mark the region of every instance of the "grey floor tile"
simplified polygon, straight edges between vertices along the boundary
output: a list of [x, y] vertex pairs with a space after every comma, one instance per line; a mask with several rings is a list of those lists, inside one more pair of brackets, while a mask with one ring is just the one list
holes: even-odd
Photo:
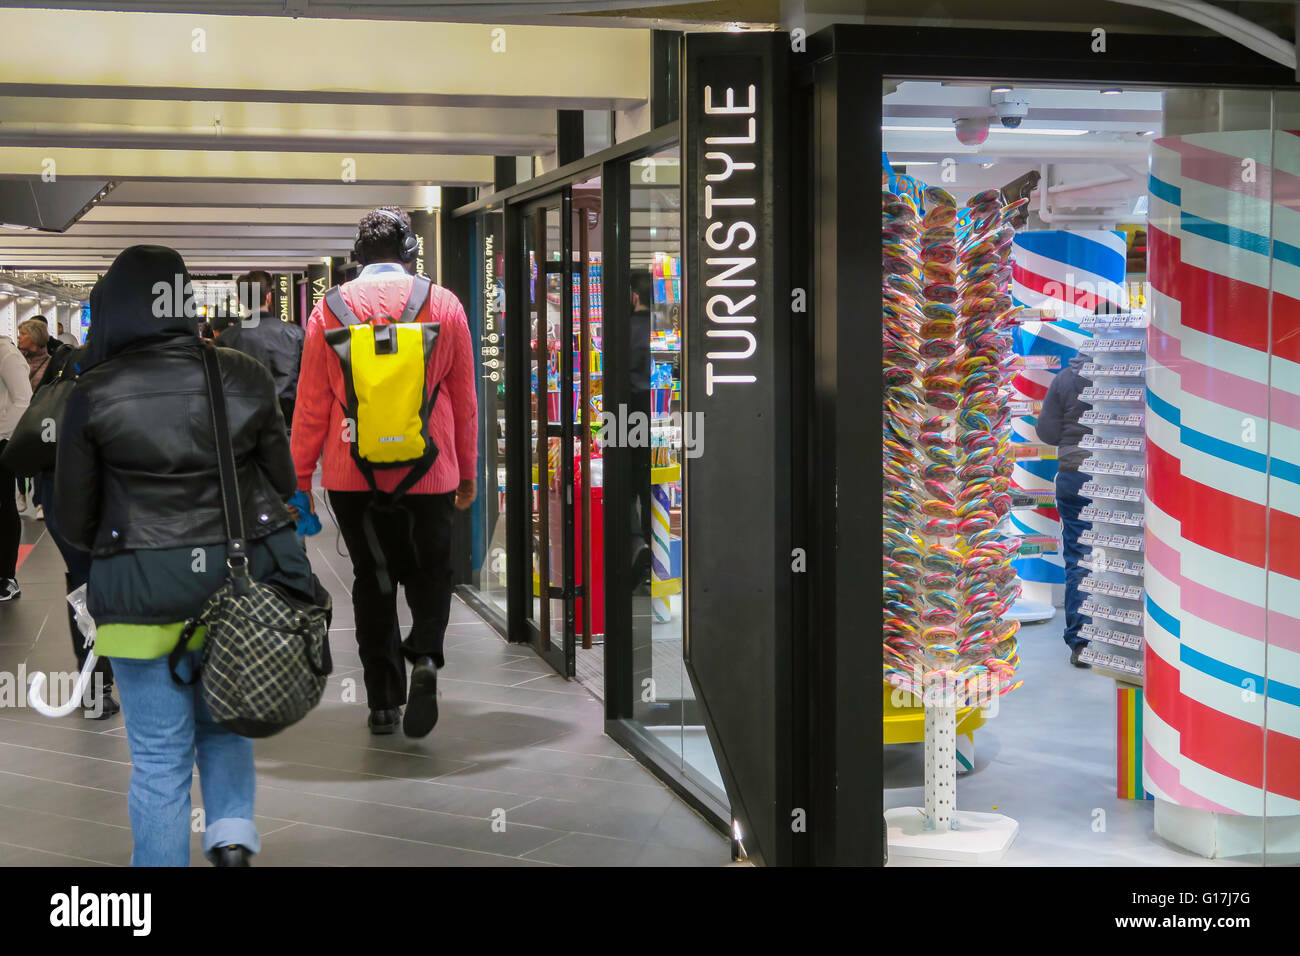
[[[442, 671], [439, 726], [427, 738], [373, 737], [365, 726], [368, 709], [355, 637], [349, 560], [335, 553], [335, 533], [325, 512], [326, 532], [308, 544], [316, 571], [334, 596], [335, 615], [330, 637], [336, 667], [321, 705], [299, 725], [255, 744], [258, 773], [256, 820], [265, 842], [256, 865], [383, 866], [494, 865], [689, 865], [727, 858], [725, 842], [604, 733], [603, 707], [582, 684], [563, 680], [528, 647], [510, 644], [459, 599], [453, 601], [446, 641], [448, 666]], [[0, 865], [127, 865], [132, 850], [126, 797], [132, 771], [122, 718], [96, 723], [76, 715], [51, 721], [30, 709], [0, 708]], [[36, 544], [19, 570], [23, 598], [0, 607], [0, 672], [71, 670], [74, 666], [66, 619], [62, 561], [41, 524], [24, 518], [23, 541]], [[204, 866], [200, 832], [191, 838], [191, 866]], [[411, 625], [403, 594], [397, 598], [402, 630]], [[493, 815], [505, 811], [505, 832], [493, 830]], [[196, 776], [191, 798], [195, 807], [203, 805]]]
[[526, 855], [530, 859], [543, 860], [567, 866], [673, 867], [696, 866], [721, 866], [729, 861], [729, 846], [719, 839], [718, 846], [698, 849], [685, 849], [580, 833], [573, 833]]

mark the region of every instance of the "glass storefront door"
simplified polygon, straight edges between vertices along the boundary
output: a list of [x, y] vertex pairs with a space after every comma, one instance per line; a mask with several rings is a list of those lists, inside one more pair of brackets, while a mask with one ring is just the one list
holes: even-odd
[[531, 475], [530, 532], [532, 563], [531, 600], [528, 607], [530, 641], [566, 678], [574, 673], [574, 621], [572, 601], [573, 568], [571, 542], [573, 522], [573, 461], [564, 451], [573, 444], [572, 414], [561, 414], [566, 394], [572, 402], [572, 366], [560, 358], [572, 351], [572, 325], [562, 320], [573, 308], [568, 249], [571, 245], [568, 215], [569, 199], [564, 193], [542, 199], [523, 210], [524, 264], [529, 294], [530, 437], [528, 467]]
[[524, 263], [529, 301], [529, 419], [528, 466], [533, 492], [520, 506], [528, 508], [531, 548], [531, 599], [527, 605], [530, 641], [565, 678], [576, 676], [576, 644], [592, 649], [594, 632], [602, 630], [594, 594], [599, 585], [593, 559], [592, 529], [598, 526], [599, 514], [593, 514], [592, 433], [595, 359], [593, 317], [599, 299], [592, 291], [599, 282], [599, 253], [591, 249], [589, 218], [599, 210], [599, 181], [593, 189], [580, 192], [577, 203], [569, 187], [526, 206], [521, 213]]

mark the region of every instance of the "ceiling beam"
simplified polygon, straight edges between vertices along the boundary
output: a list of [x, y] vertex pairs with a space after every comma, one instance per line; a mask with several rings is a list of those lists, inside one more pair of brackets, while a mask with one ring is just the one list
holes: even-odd
[[158, 13], [104, 12], [0, 8], [0, 35], [22, 40], [8, 44], [0, 65], [0, 90], [12, 95], [209, 100], [620, 110], [637, 106], [649, 99], [650, 31], [571, 27], [312, 19]]
[[[52, 159], [56, 177], [125, 180], [309, 183], [350, 185], [387, 183], [474, 186], [492, 182], [492, 156], [354, 154], [341, 144], [334, 154], [305, 152], [244, 152], [204, 149], [181, 150], [15, 147], [0, 150], [0, 176], [21, 178], [41, 175]], [[352, 183], [343, 178], [346, 174], [353, 177]]]
[[[102, 206], [110, 208], [129, 206], [211, 206], [280, 208], [295, 207], [292, 216], [299, 217], [332, 210], [367, 210], [375, 206], [390, 204], [412, 209], [427, 207], [435, 201], [435, 191], [424, 186], [405, 184], [374, 185], [360, 182], [345, 184], [336, 180], [327, 184], [300, 185], [292, 182], [271, 184], [251, 182], [229, 183], [122, 182], [108, 195]], [[491, 167], [491, 158], [485, 157], [487, 167]]]

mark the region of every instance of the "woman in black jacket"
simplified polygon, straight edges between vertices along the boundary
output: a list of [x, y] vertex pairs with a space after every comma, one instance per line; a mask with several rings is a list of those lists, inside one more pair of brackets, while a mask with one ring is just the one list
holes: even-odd
[[[55, 489], [61, 531], [73, 545], [92, 554], [87, 606], [97, 625], [96, 652], [111, 659], [123, 708], [134, 769], [128, 796], [134, 844], [133, 865], [187, 865], [189, 861], [191, 775], [197, 759], [206, 815], [202, 844], [205, 854], [217, 865], [244, 865], [261, 844], [252, 816], [255, 785], [252, 741], [224, 730], [210, 719], [197, 684], [185, 687], [172, 680], [166, 660], [183, 627], [224, 580], [227, 541], [201, 349], [192, 290], [184, 262], [173, 249], [135, 245], [119, 255], [101, 282], [82, 373], [68, 401], [58, 444]], [[311, 571], [284, 504], [297, 487], [273, 380], [257, 362], [231, 350], [218, 349], [253, 578], [312, 593]], [[201, 627], [180, 666], [182, 679], [192, 675], [204, 635]]]

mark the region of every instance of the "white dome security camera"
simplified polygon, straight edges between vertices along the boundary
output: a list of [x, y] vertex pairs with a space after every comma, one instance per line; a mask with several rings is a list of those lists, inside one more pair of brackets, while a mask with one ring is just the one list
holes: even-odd
[[1012, 129], [1019, 128], [1023, 119], [1028, 115], [1029, 103], [1027, 97], [1014, 91], [997, 92], [991, 93], [991, 104], [1002, 125], [1006, 128]]
[[989, 119], [985, 117], [967, 117], [954, 120], [955, 134], [960, 143], [967, 146], [977, 146], [983, 144], [989, 135]]

